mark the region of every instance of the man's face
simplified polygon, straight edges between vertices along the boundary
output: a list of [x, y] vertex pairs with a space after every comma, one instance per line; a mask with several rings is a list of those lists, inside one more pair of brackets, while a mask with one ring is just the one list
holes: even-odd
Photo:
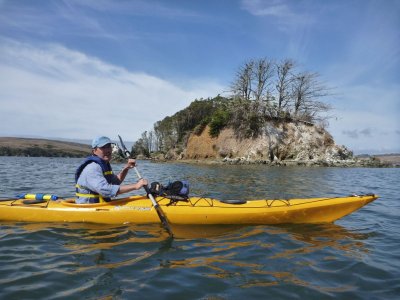
[[112, 156], [112, 148], [111, 144], [107, 144], [102, 147], [98, 147], [94, 148], [93, 153], [97, 156], [104, 160], [105, 161], [109, 162], [111, 160]]

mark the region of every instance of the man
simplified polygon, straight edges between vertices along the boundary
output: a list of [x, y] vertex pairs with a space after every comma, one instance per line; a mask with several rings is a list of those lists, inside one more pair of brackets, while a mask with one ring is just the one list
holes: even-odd
[[78, 168], [75, 174], [76, 190], [76, 203], [82, 204], [89, 203], [108, 202], [115, 196], [135, 190], [137, 190], [148, 184], [147, 179], [140, 179], [137, 183], [133, 184], [121, 185], [122, 182], [131, 168], [135, 167], [136, 163], [135, 159], [129, 159], [125, 166], [118, 175], [115, 175], [112, 170], [110, 163], [112, 156], [112, 142], [108, 137], [100, 136], [94, 139], [92, 143], [92, 155], [85, 159], [85, 160]]

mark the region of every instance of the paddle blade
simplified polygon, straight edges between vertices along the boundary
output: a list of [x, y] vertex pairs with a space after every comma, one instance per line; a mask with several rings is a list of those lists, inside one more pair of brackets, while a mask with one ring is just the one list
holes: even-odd
[[173, 237], [173, 233], [165, 216], [159, 205], [154, 206], [154, 207], [156, 210], [160, 220], [163, 226], [171, 237]]
[[127, 157], [130, 157], [131, 154], [126, 147], [120, 135], [118, 135], [118, 137], [120, 141], [122, 149], [124, 153]]
[[118, 144], [118, 153], [121, 157], [126, 159], [127, 158], [125, 154], [119, 146]]

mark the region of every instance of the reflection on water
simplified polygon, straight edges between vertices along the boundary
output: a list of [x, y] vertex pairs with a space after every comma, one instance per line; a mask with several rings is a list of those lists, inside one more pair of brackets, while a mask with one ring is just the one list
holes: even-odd
[[[278, 285], [284, 283], [310, 287], [323, 293], [352, 290], [351, 286], [347, 284], [340, 284], [340, 286], [316, 285], [309, 281], [308, 277], [301, 274], [304, 270], [313, 269], [319, 272], [343, 272], [350, 266], [346, 263], [341, 264], [337, 257], [349, 257], [353, 259], [362, 259], [362, 256], [368, 252], [361, 240], [369, 238], [367, 234], [353, 233], [340, 226], [331, 224], [324, 225], [290, 226], [259, 226], [238, 228], [219, 236], [198, 241], [185, 248], [185, 255], [180, 255], [176, 258], [165, 260], [152, 271], [165, 268], [180, 269], [192, 269], [209, 278], [217, 278], [223, 280], [233, 280], [242, 288], [252, 288]], [[196, 255], [190, 255], [191, 251], [195, 251]]]
[[[290, 225], [282, 226], [252, 226], [231, 228], [223, 233], [221, 227], [218, 235], [210, 236], [208, 240], [201, 240], [201, 247], [207, 247], [209, 253], [219, 253], [229, 251], [229, 257], [236, 253], [239, 253], [241, 248], [255, 247], [269, 251], [275, 247], [281, 246], [273, 243], [275, 235], [280, 238], [284, 237], [292, 242], [291, 250], [287, 247], [282, 250], [275, 252], [271, 259], [281, 258], [290, 259], [300, 254], [308, 254], [329, 248], [333, 251], [343, 252], [343, 255], [353, 255], [359, 258], [368, 251], [364, 246], [362, 240], [367, 239], [369, 234], [355, 233], [347, 230], [343, 227], [334, 224], [300, 225], [294, 226]], [[197, 230], [202, 234], [209, 229], [210, 226], [197, 226]], [[211, 263], [215, 257], [211, 259], [206, 260]], [[183, 265], [182, 260], [176, 265]], [[252, 268], [256, 265], [251, 264]], [[195, 261], [198, 262], [198, 256]], [[204, 231], [201, 227], [205, 227]]]

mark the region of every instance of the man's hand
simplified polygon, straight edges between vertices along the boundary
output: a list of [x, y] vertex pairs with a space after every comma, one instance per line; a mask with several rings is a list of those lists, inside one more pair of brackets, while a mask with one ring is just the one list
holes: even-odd
[[136, 165], [136, 160], [134, 159], [128, 159], [128, 161], [124, 168], [125, 169], [131, 169], [135, 167]]
[[139, 189], [146, 185], [148, 185], [148, 180], [146, 179], [142, 179], [144, 178], [140, 179], [137, 183], [138, 187], [137, 189]]
[[128, 171], [136, 166], [136, 160], [134, 159], [128, 159], [128, 161], [124, 167], [121, 171], [117, 176], [120, 181], [122, 182], [125, 178], [128, 173]]

